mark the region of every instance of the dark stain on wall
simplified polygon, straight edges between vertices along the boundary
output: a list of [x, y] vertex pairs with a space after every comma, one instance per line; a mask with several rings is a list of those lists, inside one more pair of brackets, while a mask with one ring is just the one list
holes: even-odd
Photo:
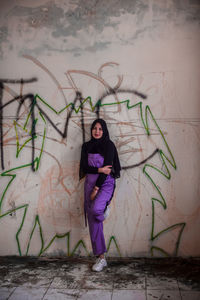
[[[74, 56], [78, 56], [84, 51], [92, 52], [104, 50], [109, 47], [111, 43], [122, 45], [134, 44], [140, 39], [146, 36], [153, 38], [160, 37], [161, 26], [167, 26], [170, 22], [174, 27], [188, 24], [200, 24], [200, 4], [199, 0], [187, 0], [157, 1], [151, 0], [147, 1], [143, 0], [108, 0], [95, 1], [87, 0], [83, 1], [79, 0], [69, 2], [61, 1], [56, 3], [50, 0], [40, 6], [28, 7], [17, 5], [13, 6], [9, 11], [1, 11], [1, 30], [0, 35], [3, 41], [9, 43], [10, 48], [15, 42], [12, 37], [7, 41], [6, 36], [15, 30], [22, 43], [22, 47], [18, 51], [18, 55], [29, 54], [34, 55], [47, 54], [52, 52], [71, 52]], [[34, 45], [28, 46], [27, 42], [31, 33], [41, 37], [35, 40]], [[129, 14], [130, 20], [134, 20], [131, 25], [127, 20], [124, 14]], [[106, 30], [110, 30], [108, 35], [104, 34]], [[85, 33], [87, 38], [80, 39]], [[3, 57], [3, 50], [1, 50], [1, 60]], [[9, 25], [14, 23], [15, 27]]]

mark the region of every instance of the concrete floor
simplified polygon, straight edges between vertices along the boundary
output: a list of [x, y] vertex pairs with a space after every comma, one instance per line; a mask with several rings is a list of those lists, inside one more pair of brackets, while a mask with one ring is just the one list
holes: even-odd
[[23, 300], [27, 299], [36, 300], [60, 300], [64, 299], [101, 300], [154, 300], [158, 299], [167, 300], [200, 300], [200, 258], [189, 259], [173, 258], [140, 258], [124, 259], [108, 258], [108, 267], [100, 273], [91, 271], [91, 267], [94, 262], [94, 258], [58, 258], [4, 257], [0, 257], [0, 300]]

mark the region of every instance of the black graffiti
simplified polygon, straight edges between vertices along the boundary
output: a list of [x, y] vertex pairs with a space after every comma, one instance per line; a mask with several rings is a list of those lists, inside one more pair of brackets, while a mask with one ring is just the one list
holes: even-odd
[[[4, 84], [7, 83], [15, 84], [19, 84], [23, 85], [25, 83], [31, 83], [37, 81], [37, 79], [35, 78], [25, 80], [23, 79], [18, 80], [14, 79], [0, 79], [0, 142], [1, 160], [1, 166], [3, 170], [4, 168], [4, 160], [3, 141], [3, 108], [4, 108], [17, 100], [19, 100], [23, 102], [25, 99], [30, 97], [31, 102], [34, 97], [32, 97], [32, 94], [30, 94], [23, 96], [17, 96], [5, 104], [2, 103], [3, 99]], [[32, 156], [34, 155], [34, 141], [32, 141], [33, 145]], [[33, 122], [32, 121], [32, 125], [33, 135], [34, 133]]]
[[[34, 167], [35, 153], [35, 143], [34, 138], [36, 135], [35, 109], [37, 108], [56, 131], [61, 137], [67, 139], [67, 135], [69, 123], [73, 110], [78, 101], [80, 103], [81, 113], [82, 142], [85, 142], [85, 129], [84, 118], [83, 105], [82, 105], [84, 98], [81, 92], [77, 91], [74, 99], [72, 102], [71, 109], [67, 111], [67, 115], [63, 131], [60, 130], [44, 110], [40, 106], [35, 99], [34, 95], [32, 93], [24, 95], [20, 95], [15, 97], [6, 103], [4, 104], [2, 103], [4, 88], [4, 83], [15, 84], [21, 84], [32, 83], [38, 80], [35, 77], [30, 79], [22, 79], [18, 80], [6, 79], [0, 79], [0, 138], [1, 148], [0, 146], [1, 154], [1, 166], [4, 170], [4, 163], [3, 140], [3, 109], [14, 102], [18, 100], [18, 105], [16, 115], [16, 121], [19, 119], [20, 111], [23, 104], [28, 99], [30, 103], [29, 107], [31, 115], [31, 126], [32, 148], [32, 170], [35, 171]], [[130, 93], [145, 99], [148, 97], [144, 94], [132, 89], [120, 89], [118, 88], [114, 89], [110, 88], [107, 92], [102, 94], [95, 106], [95, 113], [98, 119], [99, 118], [101, 105], [106, 97], [113, 95], [117, 96], [117, 94], [122, 93]], [[133, 168], [145, 163], [148, 160], [154, 156], [160, 149], [156, 149], [151, 155], [144, 160], [136, 164], [122, 167], [125, 170]]]
[[145, 159], [140, 162], [139, 163], [128, 166], [125, 166], [121, 168], [125, 170], [137, 167], [145, 163], [150, 159], [157, 153], [161, 150], [158, 148], [154, 151], [153, 152], [153, 153]]
[[2, 103], [4, 87], [4, 83], [19, 84], [27, 83], [31, 83], [37, 80], [36, 78], [26, 80], [22, 79], [18, 80], [0, 79], [0, 139], [1, 161], [1, 167], [3, 170], [5, 169], [4, 164], [4, 154], [3, 147], [4, 143], [3, 138], [3, 109], [7, 106], [11, 104], [16, 101], [19, 101], [16, 114], [16, 121], [19, 120], [20, 111], [23, 104], [28, 98], [30, 102], [31, 122], [31, 126], [32, 148], [32, 170], [35, 171], [34, 165], [35, 155], [35, 144], [34, 137], [36, 136], [35, 119], [35, 108], [37, 107], [38, 109], [58, 133], [58, 134], [64, 138], [67, 138], [67, 132], [70, 118], [73, 111], [73, 108], [76, 104], [78, 100], [81, 105], [81, 116], [82, 138], [85, 143], [85, 136], [84, 119], [83, 108], [82, 104], [83, 98], [80, 92], [76, 92], [75, 100], [72, 103], [72, 108], [68, 112], [63, 132], [56, 126], [49, 116], [45, 112], [37, 103], [33, 94], [20, 95], [15, 97], [6, 103], [4, 104]]

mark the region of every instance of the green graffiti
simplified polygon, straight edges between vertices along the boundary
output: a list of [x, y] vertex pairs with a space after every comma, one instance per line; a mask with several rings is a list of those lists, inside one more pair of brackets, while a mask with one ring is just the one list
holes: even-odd
[[83, 240], [80, 240], [76, 245], [74, 248], [74, 249], [70, 255], [71, 256], [73, 256], [78, 248], [79, 248], [80, 245], [82, 245], [86, 252], [89, 257], [89, 253], [85, 244]]
[[[2, 214], [1, 210], [3, 201], [6, 193], [9, 187], [17, 175], [15, 174], [9, 174], [10, 172], [24, 168], [32, 166], [32, 162], [28, 164], [22, 165], [15, 168], [13, 168], [2, 173], [0, 175], [3, 176], [11, 177], [11, 179], [4, 190], [0, 200], [0, 218], [1, 218], [18, 210], [19, 209], [25, 208], [23, 217], [19, 228], [16, 234], [16, 239], [18, 247], [18, 251], [20, 256], [22, 255], [21, 248], [19, 240], [19, 235], [23, 227], [28, 207], [28, 204], [23, 205]], [[30, 118], [31, 112], [33, 110], [33, 106], [32, 104], [31, 109], [31, 110], [28, 115], [26, 120], [24, 126], [22, 126], [15, 121], [14, 120], [14, 125], [16, 136], [16, 144], [17, 148], [16, 152], [16, 156], [18, 159], [19, 154], [24, 147], [33, 139], [37, 138], [37, 136], [36, 135], [27, 139], [20, 148], [19, 142], [19, 138], [18, 135], [17, 126], [21, 128], [23, 131], [27, 133], [28, 131], [26, 128], [28, 124], [28, 122]], [[37, 171], [39, 167], [44, 147], [44, 145], [46, 134], [46, 128], [44, 128], [43, 134], [42, 143], [39, 155], [33, 162], [35, 166], [35, 170]], [[46, 126], [46, 121], [43, 116], [41, 112], [39, 112], [41, 119], [44, 123]], [[29, 133], [30, 136], [33, 128], [37, 122], [38, 119], [33, 120], [35, 121], [30, 132]], [[28, 254], [29, 245], [28, 243], [27, 252]], [[34, 101], [34, 106], [36, 102], [37, 101]]]
[[120, 257], [122, 257], [119, 247], [116, 241], [116, 238], [113, 236], [111, 236], [110, 240], [109, 240], [107, 248], [107, 251], [108, 253], [111, 245], [112, 240], [114, 244]]
[[156, 250], [166, 257], [169, 257], [171, 255], [169, 253], [165, 251], [161, 248], [154, 246], [152, 246], [151, 249], [151, 256], [154, 256], [154, 250]]
[[[149, 116], [152, 119], [156, 127], [169, 154], [170, 158], [164, 153], [162, 149], [159, 150], [158, 154], [163, 164], [165, 171], [161, 169], [157, 168], [150, 164], [145, 164], [143, 168], [143, 172], [158, 193], [159, 198], [151, 198], [152, 204], [152, 223], [150, 240], [153, 241], [158, 238], [163, 234], [172, 230], [177, 227], [180, 227], [180, 231], [176, 243], [174, 255], [178, 255], [178, 251], [183, 231], [186, 224], [184, 222], [171, 225], [156, 234], [154, 233], [155, 223], [155, 203], [159, 203], [166, 210], [167, 205], [164, 197], [159, 187], [155, 182], [149, 172], [151, 170], [155, 171], [169, 180], [171, 179], [171, 174], [167, 165], [167, 161], [176, 171], [176, 163], [170, 148], [165, 138], [163, 133], [155, 119], [155, 118], [149, 106], [147, 105], [143, 114], [142, 101], [132, 105], [130, 105], [130, 99], [109, 103], [102, 103], [100, 100], [93, 104], [91, 97], [85, 98], [80, 105], [76, 108], [72, 102], [65, 106], [65, 107], [58, 111], [49, 104], [37, 94], [34, 96], [34, 103], [31, 110], [39, 100], [52, 111], [58, 115], [69, 108], [78, 114], [83, 105], [88, 102], [91, 108], [91, 111], [94, 112], [95, 108], [99, 106], [100, 107], [114, 105], [126, 105], [128, 110], [139, 106], [141, 121], [147, 136], [151, 135], [148, 120]], [[3, 200], [8, 189], [12, 182], [15, 178], [17, 174], [8, 174], [9, 172], [33, 165], [31, 163], [8, 170], [2, 173], [1, 176], [8, 176], [12, 177], [4, 191], [0, 201], [0, 218], [1, 218], [19, 209], [25, 208], [25, 210], [21, 224], [16, 236], [20, 256], [22, 254], [18, 237], [22, 229], [26, 215], [28, 205], [23, 205], [7, 212], [1, 215], [1, 208]], [[55, 235], [52, 239], [48, 246], [44, 247], [42, 231], [39, 221], [39, 217], [36, 215], [35, 223], [32, 230], [28, 244], [26, 254], [28, 254], [29, 249], [33, 233], [37, 224], [40, 228], [41, 246], [39, 256], [49, 248], [56, 238], [63, 238], [67, 237], [68, 241], [67, 252], [68, 256], [73, 255], [80, 245], [88, 252], [82, 239], [77, 243], [73, 251], [70, 253], [69, 244], [69, 232], [63, 235]], [[21, 151], [33, 138], [37, 138], [37, 136], [32, 137], [27, 139], [21, 147], [19, 144], [19, 140], [17, 131], [17, 127], [19, 127], [27, 133], [28, 132], [26, 128], [30, 118], [32, 110], [30, 111], [23, 127], [16, 122], [14, 122], [16, 137], [16, 147], [17, 145], [16, 157], [18, 157]], [[46, 134], [46, 129], [44, 127], [42, 144], [39, 156], [35, 158], [34, 163], [36, 166], [35, 170], [38, 170], [43, 151]], [[153, 255], [155, 249], [165, 255], [171, 255], [161, 248], [155, 246], [151, 246], [151, 254]], [[119, 248], [113, 235], [109, 240], [108, 250], [112, 241], [114, 242], [120, 256], [121, 256]], [[46, 125], [45, 117], [39, 112], [40, 117]], [[35, 126], [37, 122], [36, 118], [34, 125]]]
[[41, 254], [43, 247], [44, 249], [44, 241], [43, 237], [42, 230], [39, 219], [39, 217], [40, 216], [36, 215], [35, 222], [32, 230], [30, 236], [28, 243], [27, 249], [26, 251], [26, 255], [28, 255], [28, 253], [32, 237], [35, 230], [37, 224], [38, 224], [40, 233], [41, 243], [41, 248], [40, 252]]
[[56, 114], [58, 115], [60, 114], [68, 108], [70, 107], [71, 109], [75, 111], [76, 114], [78, 114], [80, 110], [86, 102], [89, 102], [92, 112], [94, 112], [95, 108], [96, 107], [98, 103], [97, 103], [94, 105], [93, 105], [91, 97], [88, 96], [88, 97], [84, 99], [80, 105], [79, 105], [77, 109], [74, 104], [74, 103], [71, 102], [59, 111], [58, 111], [47, 103], [44, 99], [37, 94], [35, 95], [35, 99], [38, 99], [44, 104], [51, 110]]
[[[178, 223], [168, 227], [161, 231], [155, 236], [152, 238], [151, 236], [151, 240], [153, 240], [160, 236], [162, 234], [168, 231], [172, 230], [177, 227], [180, 227], [180, 232], [179, 232], [175, 247], [174, 254], [174, 256], [177, 256], [178, 255], [178, 251], [181, 237], [182, 234], [185, 226], [186, 226], [186, 223]], [[151, 253], [153, 257], [153, 251], [154, 249], [158, 250], [163, 253], [166, 255], [164, 256], [170, 256], [170, 254], [165, 251], [161, 248], [153, 246], [151, 248]]]
[[[11, 172], [15, 170], [18, 170], [24, 168], [29, 167], [33, 164], [31, 163], [23, 165], [22, 165], [15, 168], [9, 169], [11, 170], [4, 171], [4, 172], [0, 174], [1, 176], [10, 177], [11, 177], [11, 179], [8, 183], [5, 189], [4, 190], [0, 200], [0, 217], [2, 217], [1, 213], [1, 209], [4, 198], [7, 191], [9, 187], [13, 181], [16, 177], [18, 175], [14, 174], [8, 174]], [[13, 210], [11, 210], [7, 213], [9, 213], [13, 212]], [[15, 208], [14, 210], [16, 210]]]
[[21, 231], [24, 224], [25, 219], [28, 207], [28, 205], [26, 205], [24, 212], [24, 214], [22, 220], [22, 221], [18, 230], [16, 234], [16, 238], [17, 242], [19, 255], [22, 256], [21, 248], [19, 239], [19, 235]]
[[54, 236], [46, 247], [40, 251], [39, 256], [40, 256], [48, 249], [49, 249], [52, 244], [57, 237], [59, 239], [67, 237], [67, 256], [70, 256], [70, 232], [68, 232], [66, 233], [61, 235], [57, 234]]
[[[20, 147], [19, 143], [19, 139], [18, 134], [17, 127], [22, 128], [20, 129], [27, 133], [28, 131], [26, 128], [31, 115], [30, 111], [25, 122], [24, 126], [22, 126], [15, 121], [14, 120], [14, 125], [16, 136], [16, 147], [17, 145], [16, 154], [16, 158], [18, 158], [19, 154], [24, 147], [33, 139], [37, 139], [37, 135], [32, 136], [25, 141], [21, 147]], [[40, 151], [39, 157], [36, 158], [35, 162], [36, 164], [34, 170], [36, 171], [38, 170], [41, 159], [42, 153], [43, 153], [44, 143], [46, 136], [46, 127], [44, 127], [42, 142], [42, 145]], [[38, 120], [38, 118], [37, 117], [34, 121], [32, 128], [29, 133], [30, 136], [32, 133], [32, 131], [36, 124]], [[41, 118], [41, 119], [44, 123], [46, 126], [46, 121], [44, 117], [40, 111], [39, 114]], [[34, 101], [34, 106], [36, 102], [36, 98]], [[31, 110], [33, 110], [33, 106], [32, 104]]]
[[[16, 238], [18, 247], [18, 251], [20, 256], [22, 255], [21, 250], [21, 248], [19, 240], [19, 235], [22, 229], [26, 215], [29, 204], [22, 205], [13, 209], [9, 210], [5, 213], [2, 214], [1, 211], [2, 204], [6, 193], [9, 187], [17, 175], [15, 174], [9, 174], [9, 172], [10, 172], [28, 167], [29, 167], [33, 164], [31, 163], [28, 164], [22, 165], [15, 168], [13, 168], [2, 173], [0, 175], [6, 177], [11, 177], [11, 179], [8, 183], [2, 195], [0, 202], [0, 218], [2, 218], [9, 214], [10, 214], [20, 209], [21, 209], [25, 208], [23, 217], [19, 228], [16, 234]], [[34, 162], [38, 159], [36, 158]]]
[[[73, 250], [71, 252], [70, 247], [70, 241], [71, 233], [69, 230], [68, 232], [61, 235], [58, 234], [54, 235], [54, 236], [46, 247], [44, 247], [44, 241], [41, 224], [40, 223], [39, 217], [40, 216], [36, 215], [35, 222], [29, 238], [28, 244], [26, 252], [26, 255], [28, 255], [29, 249], [31, 243], [32, 237], [37, 225], [39, 226], [40, 235], [41, 243], [41, 248], [39, 253], [38, 256], [40, 256], [46, 252], [50, 247], [53, 243], [56, 238], [60, 239], [65, 238], [67, 238], [67, 256], [74, 256], [76, 253], [77, 249], [81, 246], [83, 247], [85, 251], [88, 256], [90, 255], [85, 243], [82, 239], [78, 241]], [[109, 252], [110, 246], [112, 241], [113, 241], [120, 256], [121, 256], [120, 249], [119, 251], [119, 246], [117, 245], [116, 238], [113, 236], [112, 235], [108, 243], [107, 252]]]
[[[165, 169], [166, 173], [150, 164], [145, 164], [144, 169], [143, 167], [143, 172], [150, 181], [160, 196], [161, 200], [156, 198], [152, 198], [152, 223], [151, 236], [151, 240], [158, 238], [162, 234], [179, 226], [180, 227], [180, 231], [177, 239], [175, 251], [175, 257], [178, 253], [180, 241], [184, 228], [186, 224], [185, 222], [175, 224], [166, 228], [154, 236], [155, 216], [154, 200], [161, 204], [164, 209], [168, 208], [167, 207], [166, 202], [164, 197], [158, 186], [154, 181], [151, 175], [147, 172], [146, 168], [152, 169], [156, 171], [169, 180], [171, 179], [171, 174], [167, 166], [166, 161], [175, 169], [177, 168], [176, 165], [175, 160], [167, 142], [162, 131], [158, 125], [148, 104], [145, 108], [145, 118], [143, 117], [142, 102], [137, 103], [133, 105], [130, 105], [130, 100], [123, 100], [125, 101], [102, 104], [100, 106], [121, 104], [125, 103], [128, 109], [130, 109], [139, 106], [140, 108], [140, 114], [142, 123], [146, 132], [149, 137], [150, 133], [150, 129], [148, 123], [148, 116], [150, 116], [157, 128], [168, 151], [170, 155], [170, 158], [168, 158], [161, 149], [158, 153]], [[159, 248], [162, 253], [167, 253], [163, 249]], [[158, 249], [158, 247], [151, 247], [151, 249]]]
[[17, 126], [19, 127], [26, 132], [28, 131], [25, 129], [15, 121], [14, 120], [14, 124], [16, 136], [16, 144], [17, 148], [16, 153], [16, 158], [18, 158], [19, 154], [21, 151], [25, 146], [29, 142], [34, 138], [34, 139], [38, 137], [36, 135], [27, 139], [21, 147], [20, 147], [19, 143], [19, 139], [18, 135]]

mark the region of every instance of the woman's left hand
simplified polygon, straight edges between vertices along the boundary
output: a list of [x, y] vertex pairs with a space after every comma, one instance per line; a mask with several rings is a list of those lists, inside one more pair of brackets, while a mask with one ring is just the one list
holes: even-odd
[[90, 199], [93, 201], [95, 198], [98, 192], [99, 188], [95, 186], [93, 190], [92, 191], [91, 196], [90, 194]]

